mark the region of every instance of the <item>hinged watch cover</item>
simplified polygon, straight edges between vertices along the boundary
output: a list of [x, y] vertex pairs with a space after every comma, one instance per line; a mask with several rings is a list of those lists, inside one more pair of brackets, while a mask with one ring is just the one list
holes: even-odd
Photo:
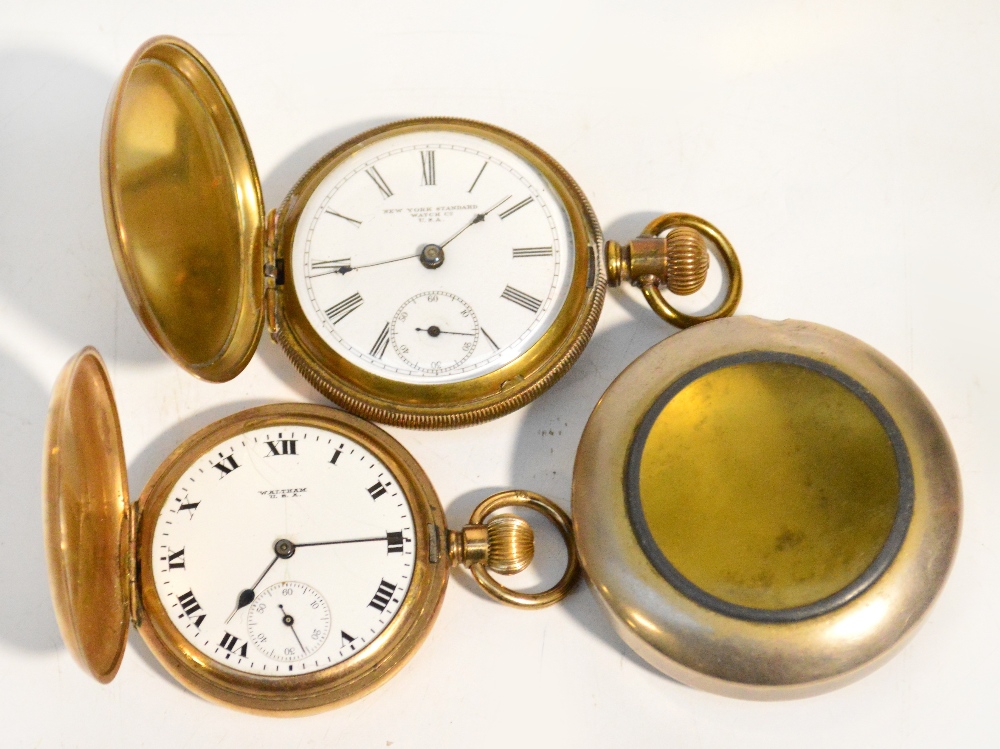
[[43, 472], [43, 511], [50, 583], [57, 620], [65, 643], [81, 665], [103, 684], [113, 680], [123, 657], [130, 620], [129, 592], [131, 555], [127, 475], [118, 418], [107, 372], [98, 352], [87, 347], [67, 364], [56, 384], [48, 415]]
[[207, 381], [226, 381], [236, 376], [252, 357], [262, 330], [264, 208], [260, 183], [247, 138], [232, 101], [216, 73], [194, 48], [174, 37], [156, 37], [140, 47], [124, 71], [106, 114], [102, 146], [102, 182], [106, 223], [116, 265], [131, 306], [155, 342], [184, 369]]

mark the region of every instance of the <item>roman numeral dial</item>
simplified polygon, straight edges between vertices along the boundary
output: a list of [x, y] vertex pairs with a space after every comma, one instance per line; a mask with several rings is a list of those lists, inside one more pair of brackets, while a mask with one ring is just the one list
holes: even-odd
[[398, 398], [398, 384], [434, 385], [474, 380], [501, 369], [528, 352], [560, 314], [574, 276], [577, 248], [571, 221], [560, 190], [553, 189], [551, 174], [519, 148], [469, 129], [429, 126], [402, 128], [363, 145], [325, 175], [303, 208], [286, 261], [300, 305], [318, 336], [357, 373], [359, 383], [372, 374], [381, 379], [373, 386], [384, 399]]
[[248, 674], [287, 678], [331, 668], [380, 641], [408, 597], [419, 557], [427, 558], [408, 498], [395, 474], [372, 449], [345, 432], [312, 424], [278, 422], [279, 416], [270, 416], [272, 423], [247, 429], [199, 452], [148, 507], [155, 524], [149, 554], [141, 563], [153, 580], [156, 593], [143, 600], [147, 615], [172, 628], [206, 660]]

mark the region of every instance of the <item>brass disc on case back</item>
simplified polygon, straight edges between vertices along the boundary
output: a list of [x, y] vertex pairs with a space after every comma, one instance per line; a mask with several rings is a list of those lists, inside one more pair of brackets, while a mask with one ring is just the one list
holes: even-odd
[[590, 419], [579, 447], [574, 475], [573, 512], [581, 560], [622, 637], [651, 664], [682, 682], [728, 695], [755, 698], [795, 697], [823, 691], [864, 673], [903, 640], [930, 605], [944, 581], [957, 544], [960, 513], [959, 473], [946, 433], [929, 403], [906, 375], [882, 355], [852, 337], [818, 325], [741, 318], [710, 323], [674, 336], [639, 358], [609, 388]]
[[237, 112], [217, 74], [194, 48], [179, 39], [158, 36], [141, 46], [125, 69], [109, 105], [104, 127], [102, 161], [102, 181], [106, 223], [116, 265], [130, 303], [154, 341], [181, 366], [202, 379], [219, 382], [233, 378], [247, 365], [260, 339], [263, 317], [263, 197], [252, 154]]
[[97, 351], [87, 347], [66, 365], [55, 387], [49, 411], [43, 466], [43, 513], [50, 585], [58, 624], [67, 647], [83, 668], [104, 684], [114, 679], [123, 656], [130, 622], [128, 561], [129, 552], [127, 476], [118, 418], [106, 369]]

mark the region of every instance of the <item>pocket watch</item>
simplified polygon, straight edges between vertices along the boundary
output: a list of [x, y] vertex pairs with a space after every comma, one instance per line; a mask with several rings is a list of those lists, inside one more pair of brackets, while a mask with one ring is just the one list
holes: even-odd
[[[166, 670], [197, 695], [256, 713], [309, 713], [360, 697], [395, 674], [420, 645], [436, 618], [452, 565], [465, 564], [488, 594], [506, 603], [526, 607], [545, 606], [566, 596], [578, 573], [570, 519], [555, 503], [529, 492], [506, 491], [484, 500], [463, 530], [450, 532], [431, 483], [409, 453], [387, 433], [353, 415], [319, 405], [281, 404], [248, 409], [210, 425], [185, 440], [155, 472], [136, 503], [130, 503], [119, 423], [108, 376], [98, 352], [88, 347], [67, 364], [55, 388], [47, 428], [44, 472], [45, 528], [51, 588], [60, 629], [68, 647], [83, 667], [102, 683], [113, 679], [122, 660], [130, 621]], [[567, 545], [568, 563], [562, 578], [545, 593], [511, 591], [490, 574], [522, 571], [533, 557], [533, 530], [521, 517], [497, 511], [509, 506], [534, 509], [553, 521]]]
[[[454, 118], [419, 118], [392, 123], [361, 133], [327, 154], [305, 173], [278, 209], [265, 214], [259, 178], [239, 116], [218, 75], [195, 49], [177, 38], [157, 37], [142, 45], [127, 66], [110, 101], [103, 135], [102, 178], [106, 222], [118, 272], [132, 307], [155, 342], [178, 364], [203, 379], [220, 382], [236, 376], [253, 356], [264, 324], [305, 378], [324, 395], [358, 416], [394, 425], [425, 428], [457, 426], [489, 420], [523, 406], [555, 382], [579, 356], [594, 331], [608, 284], [635, 283], [661, 316], [679, 327], [733, 313], [743, 288], [739, 263], [730, 245], [706, 222], [682, 213], [656, 220], [632, 245], [602, 247], [601, 228], [582, 190], [554, 159], [524, 138], [492, 125]], [[675, 311], [660, 292], [660, 284], [679, 294], [692, 293], [704, 283], [709, 261], [704, 236], [715, 242], [728, 271], [728, 292], [718, 310], [698, 318]]]
[[581, 563], [620, 636], [651, 665], [683, 683], [731, 696], [761, 699], [808, 696], [843, 684], [872, 670], [910, 636], [943, 585], [957, 547], [961, 513], [960, 481], [955, 455], [940, 419], [914, 382], [885, 356], [851, 336], [816, 324], [741, 317], [707, 323], [670, 337], [634, 361], [610, 386], [591, 415], [577, 451], [571, 504]]

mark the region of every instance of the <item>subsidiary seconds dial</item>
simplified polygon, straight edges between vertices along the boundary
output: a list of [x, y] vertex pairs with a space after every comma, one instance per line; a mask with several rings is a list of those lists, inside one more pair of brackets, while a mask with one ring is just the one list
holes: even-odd
[[[399, 381], [430, 384], [462, 381], [490, 373], [519, 357], [545, 333], [566, 298], [573, 271], [573, 235], [565, 206], [541, 173], [521, 157], [497, 143], [467, 132], [428, 129], [391, 135], [366, 146], [334, 167], [310, 196], [295, 231], [292, 254], [294, 285], [313, 330], [334, 350], [365, 371]], [[465, 313], [453, 328], [432, 321], [431, 304]], [[399, 315], [426, 316], [428, 323], [402, 328]]]
[[282, 661], [299, 661], [317, 651], [325, 642], [330, 630], [331, 619], [329, 607], [321, 594], [310, 586], [295, 581], [287, 581], [272, 585], [259, 594], [249, 608], [247, 616], [249, 640], [261, 654], [273, 660]]
[[415, 369], [435, 374], [449, 371], [461, 365], [470, 358], [477, 347], [481, 331], [474, 311], [467, 303], [451, 293], [431, 291], [419, 294], [406, 301], [394, 315], [389, 332], [394, 349], [400, 358]]

